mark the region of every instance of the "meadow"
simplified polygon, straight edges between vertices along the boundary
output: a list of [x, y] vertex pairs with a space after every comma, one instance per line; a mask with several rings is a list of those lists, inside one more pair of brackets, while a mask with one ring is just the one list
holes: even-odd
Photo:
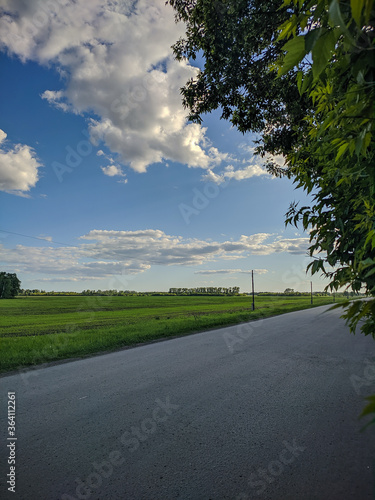
[[[0, 300], [0, 342], [1, 346], [0, 371], [4, 372], [42, 363], [70, 358], [81, 357], [105, 351], [110, 351], [158, 339], [172, 337], [253, 320], [292, 311], [311, 307], [309, 296], [257, 296], [255, 300], [255, 311], [251, 310], [251, 296], [148, 296], [31, 296]], [[314, 306], [333, 303], [332, 297], [314, 296]]]

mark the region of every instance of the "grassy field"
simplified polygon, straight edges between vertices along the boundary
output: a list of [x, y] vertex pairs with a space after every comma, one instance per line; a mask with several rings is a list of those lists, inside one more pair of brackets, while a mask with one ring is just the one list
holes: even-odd
[[[4, 372], [46, 362], [82, 356], [100, 352], [113, 350], [135, 344], [243, 322], [310, 307], [310, 297], [290, 297], [284, 296], [256, 297], [256, 310], [251, 312], [251, 298], [242, 296], [85, 296], [39, 296], [32, 296], [0, 300], [0, 331], [1, 353], [0, 371]], [[332, 303], [332, 297], [314, 297], [314, 306]]]

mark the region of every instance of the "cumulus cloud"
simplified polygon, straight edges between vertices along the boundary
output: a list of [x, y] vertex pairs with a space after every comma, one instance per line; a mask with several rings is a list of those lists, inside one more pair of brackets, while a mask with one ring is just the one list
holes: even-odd
[[[284, 252], [295, 254], [305, 254], [308, 246], [308, 238], [283, 239], [264, 233], [242, 236], [236, 241], [212, 241], [196, 239], [189, 239], [178, 236], [169, 235], [160, 230], [149, 229], [134, 231], [94, 230], [81, 237], [82, 243], [76, 246], [60, 248], [46, 247], [28, 247], [19, 245], [12, 249], [1, 248], [3, 262], [25, 272], [46, 274], [58, 277], [86, 279], [103, 278], [117, 274], [132, 275], [144, 272], [154, 266], [186, 265], [195, 266], [227, 258], [232, 260], [254, 254], [263, 255]], [[204, 271], [200, 274], [229, 273], [245, 273], [249, 271], [238, 269], [226, 270]], [[256, 270], [260, 273], [267, 270]]]
[[101, 169], [105, 175], [112, 177], [115, 176], [120, 176], [124, 177], [127, 175], [122, 171], [121, 167], [117, 166], [112, 164], [112, 165], [107, 166], [105, 167], [101, 166]]
[[[248, 143], [250, 142], [243, 142], [238, 145], [239, 150], [243, 152], [245, 154], [250, 154], [251, 157], [255, 156], [256, 148], [254, 142]], [[282, 167], [285, 163], [285, 158], [282, 154], [277, 155], [273, 155], [269, 153], [264, 156], [265, 161], [273, 162]], [[244, 162], [247, 160], [243, 160]]]
[[2, 14], [0, 18], [0, 47], [19, 57], [24, 61], [31, 60], [47, 65], [53, 64], [64, 78], [65, 86], [59, 89], [46, 89], [41, 97], [54, 106], [64, 111], [95, 116], [88, 124], [92, 140], [97, 145], [104, 144], [114, 153], [118, 153], [120, 161], [138, 172], [144, 172], [150, 164], [168, 160], [180, 162], [192, 167], [211, 168], [224, 160], [226, 156], [213, 147], [207, 139], [205, 129], [197, 124], [186, 123], [186, 113], [181, 104], [180, 88], [199, 71], [187, 62], [176, 62], [171, 53], [171, 45], [183, 34], [184, 26], [174, 23], [174, 10], [162, 0], [124, 0], [115, 2], [111, 0], [59, 0], [52, 2], [41, 0], [2, 0]]
[[267, 176], [269, 175], [265, 169], [261, 166], [257, 164], [252, 164], [242, 168], [235, 169], [233, 165], [229, 165], [225, 168], [223, 172], [219, 174], [210, 169], [202, 176], [203, 180], [216, 183], [217, 184], [221, 184], [226, 181], [231, 179], [238, 180], [242, 180], [251, 178], [255, 176]]
[[26, 145], [17, 144], [12, 147], [7, 148], [5, 144], [7, 135], [4, 131], [0, 129], [0, 190], [14, 194], [21, 195], [25, 195], [31, 188], [35, 186], [38, 180], [38, 170], [42, 165], [37, 158], [33, 148]]
[[62, 91], [55, 91], [45, 90], [41, 95], [42, 99], [48, 100], [47, 101], [51, 104], [52, 104], [58, 109], [60, 109], [64, 111], [69, 111], [70, 109], [69, 105], [62, 101], [63, 98], [64, 100], [64, 92]]
[[219, 172], [209, 168], [202, 177], [203, 180], [215, 183], [219, 185], [232, 179], [240, 181], [254, 177], [264, 176], [271, 177], [266, 168], [267, 164], [272, 163], [281, 167], [285, 166], [285, 159], [283, 155], [276, 155], [266, 154], [263, 158], [255, 154], [256, 148], [253, 143], [242, 142], [236, 147], [239, 154], [238, 158], [230, 157], [228, 154], [225, 159], [236, 164], [241, 164], [247, 166], [236, 167], [232, 164], [228, 165]]

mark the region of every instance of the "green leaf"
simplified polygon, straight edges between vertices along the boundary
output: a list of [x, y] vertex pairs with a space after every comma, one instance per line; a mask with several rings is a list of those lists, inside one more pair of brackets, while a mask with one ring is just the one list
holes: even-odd
[[347, 28], [340, 9], [338, 0], [331, 0], [329, 11], [329, 17], [330, 23], [332, 27], [339, 27], [342, 33], [345, 34], [350, 41], [355, 44], [355, 40], [354, 39]]
[[365, 18], [364, 20], [365, 24], [368, 24], [370, 19], [371, 12], [373, 7], [373, 0], [366, 0], [365, 3]]
[[313, 64], [312, 68], [314, 79], [315, 80], [318, 78], [327, 65], [329, 60], [330, 59], [335, 48], [336, 41], [333, 31], [329, 31], [324, 34], [326, 35], [320, 37], [316, 42], [313, 48], [312, 53]]
[[344, 19], [343, 19], [339, 5], [339, 1], [337, 0], [332, 0], [330, 4], [329, 11], [329, 19], [333, 22], [333, 26], [337, 26], [341, 28], [343, 28], [345, 25]]
[[366, 2], [366, 0], [350, 0], [351, 9], [352, 15], [358, 27], [362, 28], [361, 21], [361, 16], [363, 8]]
[[365, 278], [367, 278], [372, 275], [375, 274], [375, 267], [372, 269], [367, 273], [366, 272]]
[[328, 310], [330, 311], [335, 309], [342, 308], [343, 308], [349, 305], [349, 301], [344, 301], [340, 303], [337, 303], [329, 308]]
[[363, 154], [366, 154], [366, 151], [369, 146], [371, 142], [372, 134], [371, 132], [367, 132], [364, 139], [363, 146]]
[[278, 76], [281, 76], [285, 74], [294, 67], [302, 60], [306, 53], [305, 48], [305, 41], [304, 36], [299, 36], [290, 40], [284, 45], [283, 50], [287, 51], [281, 66], [278, 73]]
[[284, 0], [283, 4], [277, 9], [280, 10], [285, 7], [289, 6], [292, 2], [292, 0]]
[[311, 267], [311, 273], [312, 275], [316, 273], [319, 269], [323, 272], [325, 272], [323, 261], [322, 259], [316, 259], [308, 265], [307, 270]]
[[[347, 149], [349, 145], [349, 143], [343, 143], [338, 150], [335, 160], [337, 162], [342, 155], [344, 154]], [[341, 179], [337, 185], [338, 187], [339, 183], [340, 183], [346, 179]]]
[[326, 28], [320, 28], [309, 31], [305, 36], [305, 45], [306, 53], [309, 53], [313, 48], [316, 42], [319, 38], [326, 30]]
[[370, 401], [363, 410], [361, 414], [360, 413], [360, 418], [371, 413], [374, 413], [375, 411], [375, 395], [374, 395], [364, 398], [369, 401]]
[[310, 88], [313, 81], [313, 75], [311, 70], [306, 76], [303, 83], [302, 88], [302, 93], [306, 92]]
[[356, 153], [358, 157], [362, 149], [364, 142], [365, 134], [365, 130], [362, 130], [358, 137], [356, 141], [355, 153]]
[[301, 91], [303, 79], [303, 73], [302, 71], [298, 71], [296, 77], [297, 85], [299, 93], [301, 94]]
[[375, 231], [373, 230], [369, 232], [367, 236], [365, 241], [364, 246], [368, 246], [366, 245], [371, 241], [374, 236], [375, 238]]
[[277, 41], [279, 41], [285, 38], [289, 38], [291, 34], [294, 35], [296, 31], [296, 28], [298, 20], [297, 16], [293, 14], [290, 19], [289, 19], [282, 24], [279, 28], [281, 31], [278, 36]]
[[342, 178], [336, 183], [336, 187], [340, 186], [343, 182], [348, 182], [348, 179], [346, 178]]

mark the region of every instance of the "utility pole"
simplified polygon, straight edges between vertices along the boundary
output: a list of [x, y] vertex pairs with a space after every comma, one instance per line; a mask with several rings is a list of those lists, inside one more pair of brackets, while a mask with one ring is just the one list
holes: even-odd
[[313, 294], [312, 285], [312, 281], [310, 281], [311, 289], [311, 305], [313, 305]]
[[252, 309], [254, 312], [255, 308], [255, 303], [254, 286], [254, 272], [252, 269]]

